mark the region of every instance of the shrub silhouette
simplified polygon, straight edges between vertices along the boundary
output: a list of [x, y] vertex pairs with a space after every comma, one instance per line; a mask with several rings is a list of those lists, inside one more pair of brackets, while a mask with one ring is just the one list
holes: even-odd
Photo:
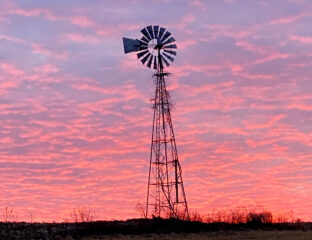
[[91, 213], [91, 210], [85, 207], [81, 207], [81, 208], [74, 209], [69, 213], [69, 217], [65, 217], [64, 220], [65, 223], [74, 222], [74, 223], [85, 222], [91, 222], [93, 219], [93, 217]]
[[142, 202], [139, 202], [137, 203], [135, 208], [138, 213], [139, 213], [141, 218], [144, 218], [146, 214], [145, 212], [146, 210], [146, 205], [141, 203]]
[[295, 223], [297, 219], [293, 216], [291, 212], [273, 212], [269, 211], [260, 205], [251, 205], [249, 206], [237, 206], [231, 209], [222, 209], [218, 210], [214, 209], [202, 216], [203, 222], [210, 223], [217, 223], [219, 222], [235, 224], [246, 223], [260, 223], [258, 224], [265, 223], [283, 223], [290, 222]]
[[203, 218], [197, 211], [193, 211], [192, 213], [191, 211], [190, 218], [189, 220], [192, 221], [196, 221], [203, 222]]
[[263, 211], [265, 212], [255, 213], [249, 213], [246, 218], [246, 222], [248, 223], [257, 224], [272, 223], [273, 218], [271, 213], [267, 211]]
[[13, 209], [14, 208], [10, 208], [6, 206], [2, 211], [1, 213], [0, 220], [3, 222], [15, 222], [19, 219], [18, 218]]

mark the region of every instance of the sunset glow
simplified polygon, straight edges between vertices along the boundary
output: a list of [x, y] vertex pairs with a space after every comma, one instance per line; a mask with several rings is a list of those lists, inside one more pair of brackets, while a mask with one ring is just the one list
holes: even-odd
[[145, 203], [152, 125], [151, 99], [154, 93], [153, 71], [142, 65], [134, 54], [123, 54], [122, 37], [139, 38], [143, 27], [155, 24], [163, 26], [175, 36], [178, 48], [176, 60], [167, 70], [172, 74], [167, 81], [174, 105], [172, 116], [188, 205], [191, 211], [195, 210], [203, 214], [214, 209], [233, 208], [238, 205], [260, 204], [272, 211], [292, 211], [295, 216], [307, 221], [312, 221], [312, 20], [312, 2], [308, 0], [206, 0], [114, 0], [56, 0], [52, 1], [28, 0], [0, 0], [0, 143], [0, 213], [5, 206], [13, 208], [20, 221], [63, 221], [73, 208], [89, 207], [95, 219], [127, 219], [141, 216], [135, 208], [138, 202]]

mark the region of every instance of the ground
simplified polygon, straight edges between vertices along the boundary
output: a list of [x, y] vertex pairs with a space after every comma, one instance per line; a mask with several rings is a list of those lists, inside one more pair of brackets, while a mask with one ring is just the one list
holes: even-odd
[[185, 221], [174, 219], [157, 219], [132, 219], [124, 221], [100, 221], [94, 222], [72, 223], [0, 223], [0, 239], [13, 240], [86, 240], [123, 239], [135, 239], [139, 240], [148, 239], [152, 240], [155, 239], [184, 239], [195, 240], [199, 239], [216, 240], [263, 240], [312, 240], [312, 223], [305, 223], [301, 222], [291, 223], [268, 223], [254, 222], [235, 224], [221, 222], [213, 223], [208, 223], [189, 221]]
[[[167, 240], [171, 239], [176, 240], [199, 240], [203, 239], [208, 240], [312, 240], [312, 231], [264, 231], [260, 230], [256, 231], [249, 230], [251, 231], [244, 231], [234, 232], [230, 231], [214, 232], [188, 233], [190, 234], [180, 233], [178, 234], [174, 233], [168, 234], [155, 234], [133, 235], [118, 235], [98, 237], [91, 237], [83, 238], [83, 240], [90, 240], [123, 239], [143, 240], [145, 239], [149, 240], [160, 239]], [[66, 240], [74, 239], [72, 238], [67, 238]]]

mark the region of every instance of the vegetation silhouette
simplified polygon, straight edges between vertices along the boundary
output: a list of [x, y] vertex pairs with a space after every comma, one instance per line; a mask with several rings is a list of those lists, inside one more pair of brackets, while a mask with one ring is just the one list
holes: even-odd
[[245, 231], [245, 232], [262, 230], [263, 231], [303, 231], [311, 233], [312, 229], [312, 223], [264, 223], [256, 216], [256, 221], [252, 221], [245, 223], [232, 223], [220, 222], [208, 223], [197, 221], [187, 221], [176, 219], [165, 219], [159, 218], [147, 219], [143, 218], [135, 219], [131, 219], [124, 221], [99, 221], [87, 222], [65, 223], [38, 223], [12, 222], [0, 223], [0, 239], [13, 239], [17, 240], [22, 239], [31, 239], [35, 240], [48, 239], [65, 239], [70, 237], [74, 239], [85, 239], [90, 236], [95, 237], [118, 235], [126, 235], [167, 234], [175, 233], [180, 234], [189, 234], [194, 233], [198, 234], [204, 232], [208, 233], [217, 232], [222, 233], [227, 232], [231, 233]]
[[79, 207], [81, 208], [76, 208], [72, 210], [69, 214], [69, 216], [66, 216], [63, 221], [66, 223], [70, 223], [71, 222], [75, 223], [84, 222], [89, 222], [93, 221], [93, 216], [90, 209], [86, 207]]
[[[5, 207], [3, 211], [0, 226], [0, 239], [14, 239], [19, 240], [34, 239], [100, 239], [115, 235], [126, 236], [130, 235], [137, 236], [145, 236], [149, 234], [155, 235], [168, 234], [214, 234], [233, 234], [239, 236], [239, 232], [244, 232], [249, 233], [253, 231], [272, 232], [283, 232], [287, 231], [294, 233], [308, 232], [308, 236], [312, 236], [312, 223], [304, 222], [299, 219], [295, 218], [290, 214], [283, 213], [278, 215], [275, 215], [262, 207], [257, 206], [247, 207], [239, 206], [230, 210], [213, 210], [204, 216], [195, 211], [191, 212], [189, 221], [175, 218], [156, 218], [149, 219], [145, 218], [131, 219], [123, 221], [93, 221], [91, 210], [85, 207], [77, 208], [72, 210], [62, 223], [37, 223], [17, 222], [17, 217], [12, 208]], [[138, 211], [144, 209], [144, 205], [138, 204], [137, 207]]]

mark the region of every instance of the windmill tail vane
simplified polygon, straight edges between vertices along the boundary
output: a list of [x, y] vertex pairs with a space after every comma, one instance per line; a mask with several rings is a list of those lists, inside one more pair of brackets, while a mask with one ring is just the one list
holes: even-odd
[[137, 53], [138, 59], [149, 68], [157, 69], [156, 78], [156, 83], [155, 96], [153, 99], [153, 107], [154, 111], [151, 143], [150, 156], [145, 214], [146, 218], [152, 217], [175, 218], [189, 220], [189, 215], [182, 177], [182, 169], [179, 161], [171, 115], [171, 108], [170, 97], [166, 87], [165, 77], [169, 74], [164, 72], [164, 67], [169, 67], [174, 60], [176, 53], [177, 46], [174, 38], [171, 33], [162, 27], [156, 26], [149, 26], [140, 30], [143, 36], [139, 39], [123, 38], [124, 50], [125, 54], [133, 52]]

